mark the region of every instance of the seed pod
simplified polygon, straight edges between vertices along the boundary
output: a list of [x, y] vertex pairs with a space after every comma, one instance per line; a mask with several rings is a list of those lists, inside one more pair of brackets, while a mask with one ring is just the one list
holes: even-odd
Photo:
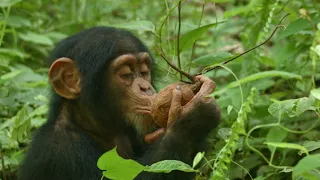
[[161, 127], [166, 127], [167, 125], [168, 117], [172, 99], [173, 91], [178, 85], [181, 87], [182, 96], [181, 105], [183, 106], [189, 102], [199, 90], [200, 88], [201, 83], [199, 81], [194, 84], [188, 84], [182, 83], [180, 82], [169, 85], [162, 89], [156, 96], [152, 103], [151, 108], [151, 114], [156, 124], [160, 126]]

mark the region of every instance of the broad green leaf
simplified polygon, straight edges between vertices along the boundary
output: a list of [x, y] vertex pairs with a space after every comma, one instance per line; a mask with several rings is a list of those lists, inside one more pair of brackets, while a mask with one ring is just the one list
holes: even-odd
[[320, 100], [320, 88], [316, 89], [311, 90], [311, 95], [315, 97], [316, 99]]
[[[288, 133], [284, 130], [278, 127], [272, 127], [269, 131], [266, 137], [266, 141], [269, 142], [282, 142], [286, 137]], [[272, 154], [273, 153], [274, 153], [276, 149], [277, 148], [273, 146], [269, 146], [268, 144], [268, 147]]]
[[192, 165], [193, 168], [198, 165], [201, 160], [202, 160], [204, 156], [204, 152], [198, 152], [195, 157], [193, 161], [193, 167]]
[[297, 115], [299, 115], [308, 110], [314, 110], [313, 103], [314, 105], [315, 101], [314, 97], [310, 96], [309, 98], [306, 97], [300, 98], [297, 104], [296, 111]]
[[135, 161], [130, 159], [126, 160], [119, 156], [116, 150], [116, 148], [113, 148], [113, 149], [103, 154], [98, 160], [97, 165], [99, 169], [104, 170], [103, 175], [108, 178], [113, 179], [131, 180], [144, 170], [145, 167]]
[[295, 102], [299, 100], [284, 100], [286, 101], [282, 101], [276, 102], [274, 103], [269, 106], [268, 111], [271, 115], [277, 118], [278, 118], [284, 114], [285, 113], [289, 114], [287, 115], [293, 114], [291, 113], [295, 105]]
[[320, 178], [320, 173], [319, 171], [314, 169], [313, 171], [304, 172], [304, 173], [298, 175], [296, 179], [294, 180], [319, 180]]
[[293, 169], [293, 177], [295, 177], [305, 172], [307, 172], [313, 169], [319, 168], [320, 166], [320, 154], [315, 154], [313, 155], [309, 155], [300, 160], [297, 164]]
[[264, 142], [264, 144], [265, 144], [276, 147], [283, 148], [295, 149], [300, 150], [307, 154], [308, 154], [308, 150], [303, 146], [298, 144], [290, 143], [285, 143], [269, 142]]
[[208, 29], [217, 26], [219, 24], [226, 22], [224, 21], [220, 22], [219, 22], [211, 24], [206, 25], [195, 29], [190, 31], [185, 34], [181, 36], [180, 37], [180, 50], [181, 52], [191, 47], [195, 41], [199, 39]]
[[118, 24], [116, 24], [112, 25], [112, 26], [120, 28], [133, 30], [146, 31], [155, 32], [155, 25], [150, 21], [142, 20], [140, 21], [132, 21], [124, 23]]
[[[312, 151], [319, 149], [320, 149], [320, 141], [305, 141], [307, 142], [303, 142], [303, 146], [306, 147], [306, 148], [309, 152]], [[304, 152], [300, 151], [299, 154], [300, 155]]]
[[306, 19], [300, 18], [302, 19], [299, 19], [289, 24], [287, 28], [284, 30], [280, 32], [277, 39], [279, 40], [296, 33], [311, 26], [307, 19]]
[[52, 46], [54, 44], [51, 39], [50, 39], [46, 36], [44, 35], [31, 32], [28, 32], [24, 34], [19, 34], [19, 36], [22, 40], [33, 43], [37, 44], [44, 45]]
[[223, 62], [225, 60], [233, 56], [231, 53], [227, 52], [215, 52], [217, 53], [208, 54], [200, 57], [192, 61], [195, 64], [204, 66], [208, 66]]
[[0, 3], [0, 7], [7, 7], [12, 6], [17, 3], [23, 1], [21, 0], [1, 0]]
[[151, 165], [152, 166], [147, 166], [147, 168], [143, 170], [148, 172], [163, 173], [168, 173], [174, 170], [177, 170], [185, 172], [197, 172], [197, 170], [194, 170], [192, 167], [185, 163], [180, 161], [174, 160], [165, 160], [158, 162]]

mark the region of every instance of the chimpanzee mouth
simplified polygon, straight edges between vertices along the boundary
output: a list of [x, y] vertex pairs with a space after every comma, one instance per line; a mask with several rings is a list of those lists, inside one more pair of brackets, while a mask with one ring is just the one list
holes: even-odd
[[151, 111], [149, 107], [143, 107], [139, 108], [135, 108], [137, 109], [135, 111], [139, 114], [151, 115]]

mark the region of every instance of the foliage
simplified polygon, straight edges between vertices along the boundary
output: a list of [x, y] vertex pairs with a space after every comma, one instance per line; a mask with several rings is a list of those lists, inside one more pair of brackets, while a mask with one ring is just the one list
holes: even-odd
[[[122, 178], [126, 171], [129, 179], [142, 170], [156, 172], [167, 172], [178, 169], [197, 172], [198, 178], [217, 179], [319, 179], [320, 125], [319, 121], [320, 105], [320, 4], [315, 0], [246, 0], [242, 1], [228, 0], [207, 0], [181, 1], [181, 19], [178, 18], [178, 0], [149, 1], [145, 0], [120, 1], [82, 0], [1, 0], [0, 5], [0, 163], [0, 179], [13, 179], [27, 149], [34, 131], [46, 121], [49, 90], [47, 79], [48, 68], [45, 61], [49, 52], [59, 40], [89, 27], [100, 25], [110, 25], [131, 30], [143, 40], [154, 54], [158, 67], [157, 88], [160, 89], [168, 84], [179, 80], [179, 74], [172, 70], [153, 49], [153, 45], [159, 48], [173, 64], [178, 64], [178, 54], [180, 58], [180, 67], [191, 74], [197, 74], [208, 68], [216, 65], [258, 44], [266, 39], [285, 14], [291, 13], [282, 23], [287, 28], [279, 32], [265, 45], [235, 60], [221, 68], [205, 73], [216, 82], [217, 88], [213, 94], [221, 108], [223, 121], [217, 130], [212, 133], [209, 140], [210, 151], [196, 155], [192, 168], [178, 161], [162, 161], [151, 166], [145, 167], [138, 164], [118, 157], [113, 149], [113, 155], [101, 156], [106, 162], [99, 160], [98, 165], [108, 177], [117, 177], [120, 170]], [[181, 31], [178, 36], [179, 21], [181, 26]]]

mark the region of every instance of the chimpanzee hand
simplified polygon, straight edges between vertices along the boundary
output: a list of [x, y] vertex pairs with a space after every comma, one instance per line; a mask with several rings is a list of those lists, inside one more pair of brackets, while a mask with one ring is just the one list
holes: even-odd
[[199, 131], [198, 135], [202, 137], [212, 130], [216, 126], [220, 123], [220, 113], [218, 107], [216, 106], [214, 98], [210, 97], [206, 97], [215, 89], [215, 84], [210, 78], [201, 75], [196, 77], [201, 83], [201, 87], [199, 91], [186, 105], [182, 106], [181, 103], [182, 94], [179, 87], [173, 90], [173, 95], [170, 109], [169, 113], [168, 126], [167, 132], [175, 132], [181, 133], [185, 135], [190, 135], [196, 133], [196, 131]]

